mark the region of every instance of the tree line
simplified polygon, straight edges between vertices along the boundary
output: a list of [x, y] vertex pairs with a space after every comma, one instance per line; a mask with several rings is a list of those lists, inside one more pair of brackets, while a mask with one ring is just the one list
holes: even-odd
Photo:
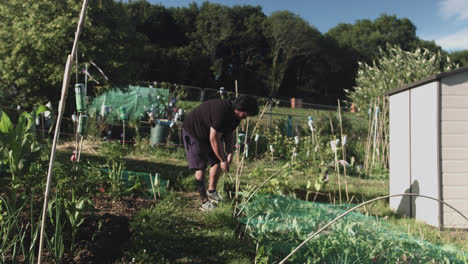
[[[416, 27], [409, 19], [383, 14], [375, 20], [361, 19], [352, 24], [340, 24], [323, 34], [299, 16], [288, 11], [280, 11], [267, 16], [260, 6], [228, 6], [206, 2], [200, 5], [193, 3], [186, 7], [167, 7], [142, 0], [125, 2], [110, 0], [90, 0], [85, 24], [78, 48], [77, 61], [72, 80], [83, 83], [85, 64], [89, 65], [88, 72], [91, 76], [88, 94], [93, 96], [113, 87], [122, 87], [147, 81], [166, 82], [208, 88], [224, 87], [231, 92], [237, 79], [239, 92], [283, 99], [298, 97], [314, 103], [336, 104], [337, 98], [345, 98], [345, 90], [354, 88], [359, 62], [371, 63], [377, 59], [380, 49], [389, 44], [398, 46], [407, 51], [423, 48], [435, 53], [449, 55], [433, 42], [420, 39], [416, 36]], [[58, 103], [66, 58], [71, 48], [81, 5], [81, 1], [67, 0], [11, 0], [0, 2], [0, 103], [31, 105], [50, 101]], [[465, 66], [468, 56], [467, 51], [449, 54], [453, 60]]]

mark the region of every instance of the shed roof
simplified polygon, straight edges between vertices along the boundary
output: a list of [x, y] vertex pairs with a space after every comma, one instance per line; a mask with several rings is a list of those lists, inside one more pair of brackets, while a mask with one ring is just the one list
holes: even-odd
[[466, 66], [451, 71], [435, 74], [422, 79], [405, 85], [401, 87], [393, 89], [384, 93], [384, 95], [390, 96], [419, 86], [435, 81], [437, 81], [443, 78], [454, 75], [459, 73], [468, 72], [468, 66]]

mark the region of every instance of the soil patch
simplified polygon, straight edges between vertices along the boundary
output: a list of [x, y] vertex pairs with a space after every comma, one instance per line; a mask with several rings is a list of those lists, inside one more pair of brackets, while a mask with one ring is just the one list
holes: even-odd
[[123, 256], [121, 249], [124, 243], [128, 241], [131, 235], [129, 225], [130, 219], [135, 215], [137, 211], [143, 208], [148, 208], [155, 203], [155, 201], [137, 197], [124, 197], [119, 200], [114, 200], [109, 195], [101, 194], [96, 196], [92, 199], [95, 206], [95, 216], [89, 218], [84, 222], [78, 237], [78, 243], [74, 256], [65, 256], [64, 263], [111, 263]]

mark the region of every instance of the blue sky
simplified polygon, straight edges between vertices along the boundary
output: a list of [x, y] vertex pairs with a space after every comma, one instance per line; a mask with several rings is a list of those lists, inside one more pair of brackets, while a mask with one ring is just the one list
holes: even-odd
[[[416, 33], [419, 38], [426, 40], [433, 40], [446, 51], [450, 52], [468, 49], [468, 0], [209, 0], [212, 2], [230, 6], [235, 5], [246, 5], [261, 6], [266, 16], [277, 10], [288, 10], [300, 16], [323, 33], [341, 23], [353, 23], [360, 19], [367, 19], [374, 20], [382, 14], [395, 15], [399, 18], [409, 18], [417, 28]], [[161, 4], [168, 7], [186, 6], [190, 3], [195, 2], [200, 5], [206, 1], [202, 0], [146, 0], [152, 3]]]

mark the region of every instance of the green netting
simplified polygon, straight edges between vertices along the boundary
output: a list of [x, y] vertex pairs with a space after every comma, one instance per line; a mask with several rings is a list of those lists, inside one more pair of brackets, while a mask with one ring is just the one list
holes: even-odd
[[136, 86], [129, 86], [125, 93], [117, 89], [107, 92], [100, 96], [95, 98], [90, 104], [88, 113], [92, 117], [98, 115], [103, 116], [103, 112], [107, 122], [118, 122], [121, 120], [119, 111], [120, 107], [125, 107], [127, 113], [128, 121], [137, 121], [146, 117], [148, 111], [153, 110], [154, 118], [165, 118], [167, 105], [169, 101], [169, 90], [160, 88], [151, 88]]
[[[154, 197], [152, 185], [152, 181], [154, 185], [154, 191], [157, 196], [159, 190], [159, 194], [163, 194], [167, 191], [169, 180], [162, 179], [161, 177], [158, 177], [158, 183], [155, 182], [156, 176], [152, 174], [140, 172], [126, 171], [122, 171], [121, 176], [124, 184], [128, 189], [137, 188], [142, 188], [145, 190], [144, 197], [148, 199], [154, 199]], [[102, 172], [109, 173], [109, 169], [101, 168]], [[145, 186], [138, 186], [143, 185]], [[151, 181], [150, 179], [151, 176]]]
[[[442, 246], [429, 243], [404, 232], [401, 228], [390, 224], [375, 217], [366, 216], [360, 213], [353, 212], [336, 222], [306, 244], [290, 258], [288, 263], [461, 263], [468, 263], [468, 254], [458, 250], [453, 246]], [[246, 231], [259, 245], [259, 260], [268, 263], [277, 263], [283, 259], [295, 248], [319, 229], [346, 211], [346, 207], [302, 201], [290, 197], [267, 195], [257, 195], [245, 208], [245, 216], [240, 221], [246, 225]], [[350, 205], [348, 209], [354, 206]]]

